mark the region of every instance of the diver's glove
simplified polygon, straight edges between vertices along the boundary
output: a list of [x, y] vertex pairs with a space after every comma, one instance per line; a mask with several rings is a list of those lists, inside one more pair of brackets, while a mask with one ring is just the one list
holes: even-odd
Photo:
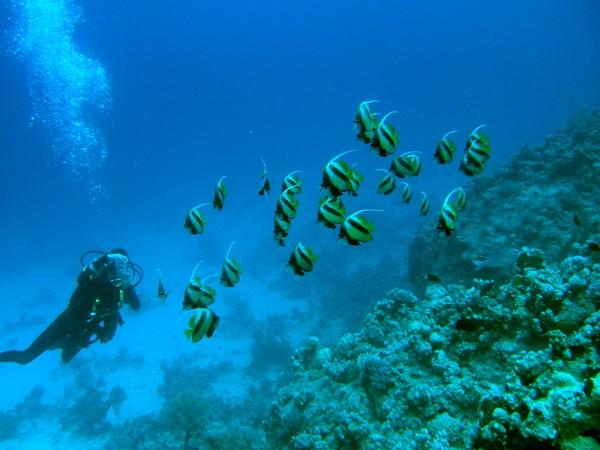
[[98, 339], [101, 343], [106, 343], [110, 341], [114, 336], [114, 331], [112, 332], [105, 327], [103, 326], [98, 326], [96, 330], [95, 329], [95, 333]]

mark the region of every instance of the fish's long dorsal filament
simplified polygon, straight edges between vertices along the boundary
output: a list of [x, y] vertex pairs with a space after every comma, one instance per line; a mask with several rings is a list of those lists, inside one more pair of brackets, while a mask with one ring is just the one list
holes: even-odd
[[287, 178], [292, 176], [297, 173], [301, 173], [303, 171], [299, 170], [296, 170], [291, 172], [287, 175], [286, 175], [285, 179], [287, 179]]
[[483, 124], [479, 126], [474, 129], [471, 134], [472, 135], [476, 134], [480, 129], [487, 126], [487, 124]]
[[332, 158], [327, 164], [327, 166], [328, 166], [334, 162], [340, 157], [353, 152], [359, 151], [359, 149], [353, 149], [341, 153]]
[[452, 135], [451, 134], [457, 133], [460, 131], [458, 130], [453, 130], [451, 131], [450, 131], [445, 134], [444, 135], [442, 139], [443, 141], [447, 140], [448, 136]]
[[361, 213], [368, 212], [384, 212], [384, 210], [378, 209], [362, 209], [355, 212], [346, 218], [346, 220], [348, 220]]
[[219, 180], [217, 184], [217, 185], [221, 185], [220, 184], [226, 177], [227, 176], [222, 176]]
[[202, 260], [198, 263], [197, 263], [190, 277], [190, 281], [192, 280], [198, 267], [205, 261]]
[[377, 171], [378, 171], [386, 173], [386, 174], [390, 172], [389, 171], [388, 169], [378, 168], [374, 170]]
[[423, 154], [423, 152], [419, 151], [407, 151], [409, 152], [405, 152], [398, 156], [403, 157], [405, 157], [411, 155], [416, 155]]
[[363, 103], [364, 105], [368, 105], [372, 103], [377, 103], [380, 101], [376, 99], [372, 99], [374, 100], [369, 100], [361, 102], [361, 106]]
[[207, 276], [201, 280], [201, 284], [203, 284], [209, 279], [219, 276], [219, 274], [215, 273], [216, 274], [212, 274]]
[[381, 120], [378, 125], [378, 127], [381, 127], [384, 123], [387, 118], [388, 117], [393, 114], [397, 114], [399, 112], [395, 110], [387, 113]]
[[229, 259], [229, 256], [231, 249], [235, 243], [236, 242], [234, 239], [234, 242], [233, 240], [229, 246], [226, 256], [225, 260]]
[[204, 203], [203, 203], [194, 207], [193, 209], [192, 207], [192, 210], [197, 209], [210, 204], [210, 202], [206, 202]]
[[463, 192], [464, 195], [464, 191], [462, 187], [458, 187], [451, 191], [446, 197], [444, 201], [444, 205], [446, 205], [447, 204], [449, 199], [457, 192]]
[[267, 169], [266, 164], [262, 155], [260, 155], [260, 158], [263, 165], [263, 166], [265, 173]]

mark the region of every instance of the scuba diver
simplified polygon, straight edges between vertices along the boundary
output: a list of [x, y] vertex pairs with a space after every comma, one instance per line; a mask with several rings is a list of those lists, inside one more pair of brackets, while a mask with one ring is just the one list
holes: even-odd
[[[82, 270], [77, 279], [77, 285], [66, 308], [33, 342], [28, 348], [22, 351], [12, 350], [0, 353], [0, 362], [13, 362], [24, 365], [30, 362], [49, 349], [62, 349], [62, 361], [67, 363], [82, 349], [97, 341], [105, 343], [112, 339], [118, 326], [124, 323], [119, 311], [124, 304], [128, 304], [134, 311], [140, 309], [140, 301], [135, 290], [143, 278], [143, 272], [140, 266], [130, 261], [128, 254], [125, 250], [118, 248], [107, 253], [93, 250], [83, 253], [80, 259]], [[87, 265], [83, 264], [85, 257], [92, 254], [100, 255]]]

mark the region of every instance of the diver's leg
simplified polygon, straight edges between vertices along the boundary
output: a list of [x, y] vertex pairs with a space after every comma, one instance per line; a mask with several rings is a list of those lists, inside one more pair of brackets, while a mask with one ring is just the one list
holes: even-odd
[[63, 345], [62, 349], [61, 358], [63, 363], [67, 363], [71, 361], [78, 353], [82, 348], [81, 346], [71, 340], [69, 340]]
[[69, 328], [69, 324], [67, 316], [64, 311], [40, 334], [26, 350], [20, 351], [13, 350], [0, 353], [0, 362], [14, 362], [22, 365], [27, 364], [32, 361], [45, 351], [52, 347], [61, 339], [67, 335]]

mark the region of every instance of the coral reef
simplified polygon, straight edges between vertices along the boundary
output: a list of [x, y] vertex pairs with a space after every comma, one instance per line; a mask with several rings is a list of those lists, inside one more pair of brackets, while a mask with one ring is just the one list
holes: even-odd
[[500, 449], [567, 448], [576, 441], [600, 446], [600, 406], [598, 402], [600, 390], [600, 264], [588, 255], [568, 257], [557, 268], [539, 267], [539, 259], [532, 259], [533, 268], [527, 264], [505, 285], [476, 278], [472, 287], [433, 285], [428, 287], [423, 301], [405, 290], [394, 290], [376, 304], [368, 315], [360, 332], [346, 335], [332, 348], [321, 346], [317, 338], [312, 338], [294, 357], [294, 379], [281, 392], [271, 408], [265, 427], [272, 448], [401, 448], [405, 449], [454, 448], [496, 448]]
[[581, 110], [564, 130], [547, 138], [544, 144], [533, 148], [523, 147], [510, 163], [497, 172], [481, 175], [465, 186], [468, 201], [467, 208], [461, 215], [455, 235], [449, 238], [436, 235], [433, 220], [423, 225], [410, 247], [409, 260], [409, 279], [422, 294], [426, 283], [424, 276], [429, 273], [443, 274], [445, 282], [467, 283], [476, 276], [510, 277], [514, 273], [512, 265], [501, 270], [493, 268], [478, 272], [472, 261], [486, 258], [500, 250], [526, 246], [544, 249], [548, 261], [558, 262], [568, 255], [574, 242], [582, 243], [600, 232], [600, 214], [597, 201], [600, 195], [600, 125], [600, 110]]
[[61, 408], [62, 414], [59, 419], [63, 428], [81, 435], [96, 435], [108, 430], [110, 426], [106, 419], [109, 410], [113, 410], [115, 414], [119, 413], [121, 404], [126, 400], [127, 396], [122, 386], [114, 386], [108, 391], [104, 386], [104, 381], [89, 370], [83, 370], [77, 373], [74, 386], [68, 386]]

